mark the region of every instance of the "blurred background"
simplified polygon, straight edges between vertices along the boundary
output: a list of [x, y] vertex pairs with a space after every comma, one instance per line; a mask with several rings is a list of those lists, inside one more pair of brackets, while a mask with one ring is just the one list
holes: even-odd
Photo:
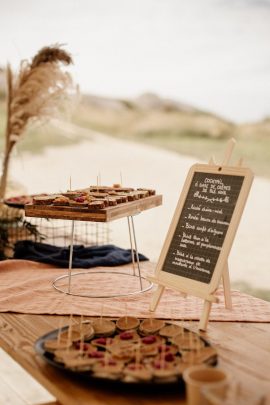
[[[73, 188], [95, 184], [99, 173], [103, 184], [119, 183], [121, 174], [124, 185], [138, 187], [152, 187], [164, 195], [163, 207], [145, 213], [136, 219], [140, 250], [153, 260], [157, 260], [189, 167], [197, 161], [206, 162], [214, 155], [217, 162], [222, 159], [228, 140], [233, 136], [237, 141], [232, 163], [236, 163], [241, 156], [255, 174], [255, 180], [231, 254], [231, 275], [234, 285], [270, 300], [270, 278], [269, 274], [270, 190], [270, 1], [266, 0], [137, 0], [57, 0], [23, 0], [0, 0], [0, 152], [3, 152], [6, 110], [5, 103], [5, 66], [9, 61], [13, 70], [18, 71], [21, 59], [31, 59], [42, 46], [60, 43], [73, 56], [74, 64], [69, 70], [80, 89], [80, 100], [64, 120], [54, 120], [44, 126], [37, 125], [27, 130], [12, 156], [8, 194], [48, 192], [57, 192], [68, 188], [71, 175]], [[112, 238], [115, 243], [125, 245], [127, 240], [126, 223], [112, 223]]]

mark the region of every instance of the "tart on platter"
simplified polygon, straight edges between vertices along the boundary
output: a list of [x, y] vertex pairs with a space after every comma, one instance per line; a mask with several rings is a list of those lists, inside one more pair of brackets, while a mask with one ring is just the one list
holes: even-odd
[[77, 325], [70, 331], [68, 326], [53, 331], [39, 338], [35, 345], [36, 351], [50, 364], [65, 371], [81, 375], [87, 379], [124, 384], [140, 384], [144, 385], [169, 384], [174, 384], [181, 380], [183, 371], [192, 364], [204, 364], [215, 365], [217, 361], [217, 353], [210, 343], [198, 334], [178, 325], [163, 320], [153, 319], [142, 320], [131, 316], [126, 316], [115, 320], [100, 318], [93, 319], [85, 325]]
[[26, 204], [30, 204], [33, 203], [34, 198], [38, 198], [41, 197], [44, 201], [44, 197], [48, 196], [46, 195], [48, 194], [38, 194], [36, 195], [23, 195], [6, 198], [4, 201], [5, 204], [11, 207], [16, 208], [23, 209]]
[[34, 196], [30, 196], [12, 197], [14, 198], [4, 201], [8, 204], [20, 204], [23, 209], [25, 204], [33, 204], [33, 206], [43, 207], [69, 207], [96, 211], [102, 210], [106, 208], [133, 201], [147, 198], [156, 194], [155, 190], [149, 189], [141, 189], [125, 188], [117, 186], [110, 187], [104, 186], [92, 186], [81, 190], [68, 190], [65, 192], [61, 192], [57, 194], [43, 194]]

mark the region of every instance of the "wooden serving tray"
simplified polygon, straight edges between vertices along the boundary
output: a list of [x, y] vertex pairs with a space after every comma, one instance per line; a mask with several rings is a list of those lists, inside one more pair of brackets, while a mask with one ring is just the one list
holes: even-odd
[[63, 206], [45, 205], [25, 204], [25, 215], [31, 217], [60, 219], [98, 222], [109, 222], [121, 218], [138, 214], [143, 211], [162, 205], [162, 195], [154, 195], [142, 199], [120, 204], [116, 206], [106, 208], [98, 210], [91, 210], [86, 207], [75, 207]]

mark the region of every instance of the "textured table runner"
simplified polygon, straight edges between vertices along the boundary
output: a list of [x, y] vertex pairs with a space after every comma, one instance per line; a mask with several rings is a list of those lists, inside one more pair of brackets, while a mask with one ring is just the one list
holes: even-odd
[[[150, 317], [149, 306], [152, 290], [135, 296], [105, 299], [80, 297], [72, 296], [58, 292], [52, 287], [52, 280], [68, 273], [66, 269], [54, 268], [48, 265], [22, 260], [9, 260], [0, 263], [0, 312], [11, 312], [35, 314], [81, 314], [87, 316], [100, 316], [101, 312], [108, 317], [117, 317], [128, 313], [138, 317]], [[71, 292], [105, 294], [111, 292], [129, 292], [139, 288], [139, 278], [126, 275], [133, 273], [131, 264], [114, 268], [95, 268], [90, 270], [85, 274], [72, 277]], [[225, 309], [222, 288], [217, 292], [220, 302], [212, 305], [210, 320], [217, 321], [266, 322], [270, 322], [270, 302], [264, 301], [236, 291], [232, 291], [233, 311]], [[190, 296], [184, 298], [177, 292], [166, 288], [155, 314], [158, 318], [198, 320], [201, 316], [203, 300]], [[153, 274], [154, 264], [145, 261], [141, 266], [143, 275]], [[60, 284], [67, 289], [68, 280], [64, 279]], [[72, 271], [72, 274], [78, 273], [78, 269]], [[125, 274], [117, 274], [121, 271]]]

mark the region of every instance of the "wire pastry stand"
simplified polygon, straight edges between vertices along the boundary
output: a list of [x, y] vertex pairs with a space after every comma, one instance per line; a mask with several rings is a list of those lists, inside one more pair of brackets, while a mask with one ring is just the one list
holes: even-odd
[[[71, 232], [70, 250], [69, 257], [69, 263], [68, 274], [56, 278], [52, 283], [53, 287], [58, 291], [70, 295], [83, 297], [96, 298], [109, 298], [130, 296], [139, 294], [145, 292], [149, 290], [153, 287], [153, 283], [148, 280], [142, 276], [141, 271], [140, 265], [139, 256], [137, 245], [136, 235], [134, 223], [133, 216], [128, 216], [127, 218], [132, 262], [132, 267], [133, 271], [131, 274], [123, 271], [96, 271], [90, 270], [76, 272], [72, 274], [73, 245], [73, 240], [75, 225], [75, 221], [72, 219]], [[87, 274], [105, 274], [103, 275], [112, 274], [116, 274], [121, 275], [127, 277], [134, 277], [138, 278], [139, 284], [139, 288], [134, 291], [126, 293], [97, 294], [80, 294], [72, 292], [72, 284], [71, 282], [73, 277], [83, 276]], [[59, 281], [66, 280], [64, 279], [68, 279], [68, 284], [66, 289], [57, 285]], [[147, 285], [144, 288], [143, 284], [143, 279]]]
[[[58, 292], [73, 296], [93, 298], [114, 298], [138, 295], [150, 290], [153, 286], [152, 282], [142, 275], [140, 263], [134, 221], [134, 216], [139, 214], [144, 210], [161, 205], [162, 201], [162, 196], [156, 195], [125, 204], [125, 210], [122, 206], [109, 208], [100, 213], [91, 215], [91, 213], [83, 212], [61, 208], [37, 206], [30, 205], [26, 206], [26, 216], [37, 217], [65, 219], [71, 220], [70, 248], [69, 255], [69, 261], [68, 274], [58, 277], [51, 282], [53, 286]], [[125, 271], [113, 270], [96, 270], [91, 269], [83, 271], [73, 272], [72, 264], [73, 258], [74, 236], [75, 224], [76, 220], [90, 221], [95, 222], [108, 222], [115, 219], [123, 218], [127, 218], [129, 241], [131, 250], [132, 268], [131, 274]], [[130, 291], [125, 291], [125, 287], [121, 289], [121, 293], [112, 291], [100, 293], [95, 292], [79, 292], [74, 290], [73, 283], [73, 279], [96, 274], [101, 275], [105, 277], [109, 275], [118, 275], [125, 278], [132, 278], [136, 280], [136, 287]], [[62, 281], [67, 281], [67, 284], [61, 285]]]

